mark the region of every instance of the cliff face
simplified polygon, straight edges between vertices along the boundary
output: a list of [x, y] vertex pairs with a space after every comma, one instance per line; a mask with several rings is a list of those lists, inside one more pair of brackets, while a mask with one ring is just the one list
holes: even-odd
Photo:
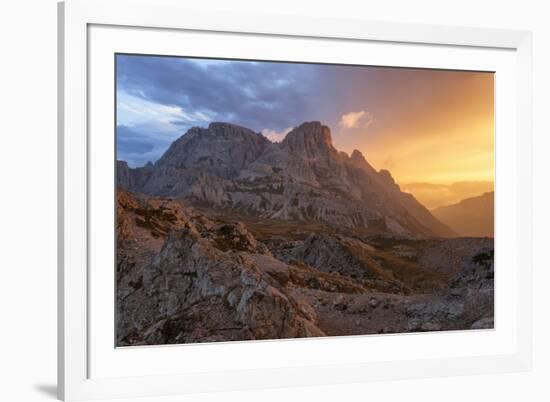
[[318, 222], [352, 228], [360, 227], [416, 236], [454, 236], [453, 231], [439, 221], [411, 195], [401, 192], [388, 171], [377, 172], [359, 151], [354, 151], [350, 157], [333, 146], [329, 128], [317, 122], [307, 122], [293, 129], [281, 143], [272, 143], [261, 135], [243, 127], [224, 123], [212, 123], [207, 129], [193, 128], [176, 140], [156, 164], [132, 170], [125, 163], [118, 161], [117, 184], [128, 190], [152, 195], [178, 197], [192, 204], [233, 211], [264, 218]]

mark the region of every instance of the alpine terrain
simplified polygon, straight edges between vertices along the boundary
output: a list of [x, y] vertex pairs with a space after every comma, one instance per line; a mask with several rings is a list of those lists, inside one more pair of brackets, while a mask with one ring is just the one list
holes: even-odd
[[493, 238], [462, 237], [462, 228], [433, 214], [408, 193], [402, 192], [388, 170], [376, 170], [357, 149], [349, 155], [334, 148], [329, 128], [318, 122], [306, 122], [290, 131], [282, 142], [276, 144], [250, 129], [227, 123], [212, 123], [206, 128], [192, 128], [173, 143], [157, 162], [131, 169], [125, 161], [117, 161], [117, 342], [119, 346], [405, 332], [493, 328]]

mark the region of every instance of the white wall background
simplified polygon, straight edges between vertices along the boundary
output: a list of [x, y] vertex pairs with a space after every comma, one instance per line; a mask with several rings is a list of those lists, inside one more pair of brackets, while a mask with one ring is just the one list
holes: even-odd
[[[2, 2], [0, 6], [0, 167], [0, 401], [42, 401], [55, 399], [56, 361], [56, 0], [20, 0]], [[547, 95], [550, 91], [550, 26], [546, 1], [528, 0], [503, 1], [493, 0], [388, 0], [380, 1], [360, 0], [316, 1], [278, 0], [268, 1], [238, 0], [224, 1], [200, 0], [200, 5], [218, 13], [226, 9], [302, 15], [505, 28], [528, 29], [534, 31], [535, 49], [534, 77], [535, 89], [535, 245], [535, 365], [532, 373], [406, 381], [199, 395], [188, 397], [139, 400], [184, 401], [246, 401], [314, 400], [322, 401], [345, 400], [424, 401], [507, 400], [550, 401], [548, 383], [550, 376], [550, 290], [550, 264], [546, 254], [548, 239], [550, 193], [548, 189], [550, 135], [549, 102]]]

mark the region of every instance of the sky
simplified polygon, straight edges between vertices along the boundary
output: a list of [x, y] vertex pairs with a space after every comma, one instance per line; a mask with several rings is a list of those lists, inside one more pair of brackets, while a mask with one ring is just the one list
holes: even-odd
[[242, 125], [264, 135], [273, 141], [281, 141], [291, 129], [305, 121], [320, 121], [331, 129], [334, 147], [349, 154], [357, 148], [375, 168], [389, 170], [402, 189], [412, 193], [430, 209], [493, 190], [494, 169], [494, 73], [378, 67], [244, 61], [132, 55], [117, 55], [116, 82], [117, 104], [117, 159], [127, 161], [131, 167], [142, 166], [149, 161], [155, 162], [172, 142], [194, 126], [206, 127], [210, 122], [219, 121]]

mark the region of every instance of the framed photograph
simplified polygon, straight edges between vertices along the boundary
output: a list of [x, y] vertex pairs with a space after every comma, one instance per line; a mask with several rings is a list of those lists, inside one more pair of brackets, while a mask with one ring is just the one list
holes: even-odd
[[183, 393], [528, 370], [531, 365], [531, 36], [529, 32], [267, 15], [215, 15], [184, 7], [180, 1], [71, 0], [59, 3], [59, 397], [65, 400], [153, 396]]

